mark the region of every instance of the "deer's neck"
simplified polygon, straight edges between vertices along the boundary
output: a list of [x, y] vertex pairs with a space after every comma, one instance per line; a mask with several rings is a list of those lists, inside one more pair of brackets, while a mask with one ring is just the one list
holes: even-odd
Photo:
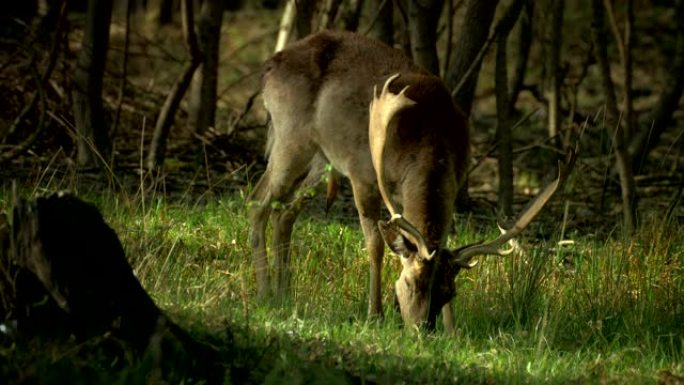
[[455, 200], [457, 185], [452, 166], [445, 164], [444, 167], [437, 167], [427, 173], [408, 169], [402, 188], [401, 199], [403, 210], [403, 216], [417, 228], [425, 237], [430, 251], [440, 248], [445, 245], [450, 224]]

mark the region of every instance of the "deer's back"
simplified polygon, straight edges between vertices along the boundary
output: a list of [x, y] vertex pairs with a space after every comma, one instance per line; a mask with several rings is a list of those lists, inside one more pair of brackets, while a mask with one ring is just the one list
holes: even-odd
[[[467, 132], [452, 125], [463, 119], [454, 108], [449, 93], [439, 79], [415, 64], [400, 51], [375, 40], [347, 32], [324, 31], [310, 36], [291, 45], [287, 49], [276, 54], [266, 63], [263, 94], [265, 106], [273, 118], [274, 126], [269, 136], [280, 135], [296, 138], [301, 136], [301, 141], [312, 139], [338, 171], [348, 176], [350, 169], [366, 175], [370, 181], [375, 178], [368, 148], [368, 111], [374, 85], [381, 87], [387, 77], [396, 73], [403, 74], [390, 89], [395, 93], [407, 85], [411, 86], [406, 94], [418, 103], [419, 109], [414, 111], [423, 123], [411, 125], [413, 132], [405, 133], [408, 137], [436, 138], [440, 146], [449, 143], [467, 143]], [[466, 135], [465, 140], [459, 140], [459, 136]]]
[[375, 40], [367, 38], [357, 34], [341, 31], [323, 31], [296, 42], [283, 51], [276, 53], [266, 64], [266, 78], [267, 86], [269, 80], [285, 81], [293, 77], [303, 77], [310, 82], [311, 91], [315, 91], [328, 81], [337, 80], [357, 81], [366, 85], [373, 81], [397, 72], [415, 71], [424, 72], [400, 51]]

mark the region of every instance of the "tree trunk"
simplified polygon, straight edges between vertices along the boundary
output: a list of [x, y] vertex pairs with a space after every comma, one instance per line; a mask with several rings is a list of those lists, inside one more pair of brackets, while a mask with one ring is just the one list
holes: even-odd
[[437, 36], [437, 27], [443, 6], [444, 0], [408, 0], [409, 33], [412, 55], [415, 62], [437, 76], [439, 76], [439, 63], [436, 46]]
[[370, 32], [370, 36], [385, 43], [390, 46], [393, 46], [394, 42], [393, 8], [393, 0], [371, 0], [371, 6], [373, 18], [371, 21]]
[[104, 162], [108, 162], [111, 145], [105, 120], [102, 99], [102, 84], [109, 38], [109, 29], [112, 11], [112, 0], [90, 0], [88, 4], [86, 23], [81, 47], [75, 72], [72, 94], [74, 119], [78, 136], [77, 165], [86, 167], [95, 166]]
[[344, 29], [348, 31], [356, 31], [358, 28], [362, 10], [364, 4], [364, 0], [349, 0], [349, 7], [343, 16]]
[[[453, 90], [468, 71], [471, 64], [477, 56], [481, 48], [487, 40], [490, 28], [498, 2], [498, 0], [469, 0], [458, 40], [456, 44], [454, 61], [450, 68], [445, 69], [447, 86]], [[470, 115], [480, 67], [480, 63], [478, 63], [472, 74], [466, 80], [463, 87], [454, 95], [455, 102], [468, 117]]]
[[121, 73], [119, 81], [119, 90], [110, 134], [113, 141], [116, 137], [121, 115], [121, 111], [128, 81], [127, 77], [128, 71], [128, 65], [130, 41], [130, 27], [131, 17], [135, 6], [141, 7], [141, 1], [136, 2], [132, 0], [125, 0], [120, 4], [125, 7], [124, 11], [125, 15], [124, 30], [124, 37], [123, 58], [121, 68]]
[[312, 33], [312, 21], [314, 14], [316, 0], [292, 0], [295, 4], [296, 8], [296, 12], [295, 23], [297, 34], [297, 39], [300, 39]]
[[660, 95], [658, 102], [643, 121], [637, 134], [631, 140], [629, 144], [629, 153], [632, 158], [632, 169], [638, 173], [652, 148], [657, 144], [662, 134], [671, 122], [673, 113], [677, 109], [684, 90], [684, 0], [678, 0], [676, 4], [675, 20], [677, 24], [676, 31], [676, 44], [674, 57], [667, 63], [672, 63], [669, 69], [665, 71], [668, 75], [665, 87]]
[[173, 21], [173, 16], [174, 10], [177, 6], [177, 2], [174, 0], [161, 0], [159, 6], [159, 13], [157, 21], [158, 25], [170, 25]]
[[276, 41], [276, 45], [274, 51], [276, 53], [284, 49], [290, 37], [295, 17], [295, 0], [289, 0], [286, 4], [282, 14], [279, 26], [279, 29]]
[[334, 29], [335, 22], [342, 0], [325, 0], [325, 6], [321, 14], [318, 30], [329, 29]]
[[497, 115], [497, 128], [496, 132], [498, 153], [498, 166], [499, 178], [498, 201], [498, 214], [508, 219], [513, 215], [512, 204], [513, 206], [513, 179], [511, 119], [509, 109], [508, 79], [506, 65], [506, 37], [497, 39], [495, 80]]
[[199, 19], [197, 23], [198, 43], [201, 53], [201, 59], [202, 63], [194, 75], [190, 92], [188, 126], [189, 132], [202, 135], [209, 127], [214, 127], [217, 96], [218, 68], [221, 27], [223, 16], [223, 0], [205, 0], [201, 7]]
[[597, 62], [601, 73], [601, 80], [605, 101], [605, 125], [612, 139], [615, 152], [617, 170], [619, 175], [622, 194], [622, 205], [624, 228], [627, 235], [634, 232], [636, 228], [636, 199], [635, 184], [632, 172], [630, 159], [627, 151], [625, 133], [620, 121], [615, 92], [610, 73], [610, 65], [607, 52], [607, 32], [605, 24], [604, 9], [601, 0], [592, 0], [592, 32]]
[[516, 65], [510, 82], [511, 86], [510, 109], [511, 114], [515, 109], [515, 104], [524, 85], [524, 81], [527, 70], [530, 50], [532, 41], [534, 6], [534, 1], [526, 1], [524, 5], [524, 12], [521, 16], [520, 21], [519, 39], [517, 49]]
[[495, 80], [497, 115], [497, 139], [499, 178], [498, 205], [499, 214], [508, 219], [513, 215], [513, 183], [512, 138], [511, 128], [513, 124], [510, 112], [510, 94], [508, 88], [507, 61], [507, 39], [520, 14], [526, 0], [514, 0], [501, 22], [497, 37]]
[[411, 0], [395, 0], [395, 5], [401, 18], [403, 28], [399, 32], [400, 41], [398, 42], [405, 55], [409, 57], [412, 57], [411, 41], [410, 34], [408, 10], [408, 2]]
[[549, 138], [553, 138], [553, 144], [560, 149], [562, 145], [560, 138], [561, 126], [561, 111], [560, 107], [561, 97], [561, 67], [560, 69], [561, 58], [563, 15], [565, 4], [565, 0], [547, 0], [546, 9], [546, 14], [549, 15], [549, 19], [544, 27], [544, 43], [546, 47], [545, 64], [544, 94], [548, 104], [548, 134]]
[[[452, 90], [452, 96], [455, 103], [467, 117], [470, 116], [475, 91], [481, 66], [481, 61], [478, 57], [489, 36], [489, 31], [495, 12], [499, 0], [469, 0], [467, 5], [459, 39], [456, 44], [454, 59], [450, 67], [444, 69], [447, 86]], [[455, 205], [457, 211], [462, 212], [467, 211], [470, 206], [468, 188], [469, 183], [467, 174], [464, 183], [460, 188]]]
[[173, 21], [174, 6], [178, 4], [173, 0], [150, 0], [148, 4], [153, 19], [158, 26], [170, 25]]
[[626, 126], [626, 132], [631, 138], [635, 133], [634, 123], [633, 98], [633, 60], [632, 49], [634, 40], [633, 36], [634, 14], [634, 0], [627, 0], [626, 5], [626, 15], [624, 31], [624, 106]]
[[156, 170], [162, 167], [165, 155], [166, 146], [171, 126], [173, 123], [175, 114], [182, 98], [189, 87], [193, 74], [201, 63], [201, 56], [194, 30], [194, 16], [192, 0], [182, 0], [182, 9], [183, 29], [186, 45], [192, 59], [185, 66], [183, 72], [177, 81], [164, 103], [157, 119], [146, 163], [148, 170]]

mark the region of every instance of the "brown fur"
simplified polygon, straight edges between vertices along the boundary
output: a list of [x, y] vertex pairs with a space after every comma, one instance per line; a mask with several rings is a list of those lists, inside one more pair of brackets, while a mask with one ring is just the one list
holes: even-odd
[[[402, 257], [403, 271], [396, 285], [403, 319], [409, 324], [426, 322], [432, 328], [438, 310], [454, 296], [453, 281], [457, 272], [442, 256], [451, 219], [456, 192], [466, 172], [469, 144], [468, 126], [465, 117], [454, 105], [448, 91], [440, 79], [427, 73], [400, 52], [381, 43], [358, 35], [344, 32], [321, 32], [295, 43], [266, 62], [263, 91], [264, 103], [272, 118], [267, 150], [269, 161], [266, 171], [248, 199], [256, 202], [250, 205], [251, 238], [259, 295], [268, 296], [271, 290], [265, 244], [265, 230], [268, 217], [272, 217], [274, 238], [276, 286], [279, 295], [285, 295], [289, 289], [289, 245], [292, 226], [301, 205], [295, 204], [273, 211], [273, 201], [290, 202], [299, 185], [317, 182], [326, 162], [331, 163], [336, 171], [350, 179], [370, 258], [371, 272], [370, 315], [382, 315], [380, 275], [383, 255], [383, 240]], [[379, 225], [382, 204], [370, 155], [368, 140], [368, 107], [373, 95], [373, 86], [381, 88], [387, 78], [397, 72], [402, 75], [389, 86], [394, 94], [409, 85], [406, 94], [416, 105], [399, 113], [393, 121], [386, 147], [384, 161], [389, 193], [404, 215], [425, 237], [430, 248], [437, 251], [438, 257], [430, 261], [421, 260], [415, 254], [415, 248], [396, 229]]]

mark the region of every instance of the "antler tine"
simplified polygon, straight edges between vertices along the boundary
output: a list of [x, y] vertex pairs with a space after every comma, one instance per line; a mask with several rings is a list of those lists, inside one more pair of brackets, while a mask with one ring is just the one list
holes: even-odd
[[523, 213], [521, 213], [518, 219], [510, 229], [506, 230], [501, 229], [502, 233], [499, 237], [492, 241], [486, 243], [469, 245], [458, 250], [454, 258], [454, 262], [458, 265], [464, 267], [471, 266], [470, 261], [474, 256], [481, 255], [498, 255], [503, 256], [511, 253], [515, 248], [507, 250], [502, 250], [501, 246], [508, 242], [521, 233], [535, 218], [562, 184], [564, 183], [572, 168], [576, 159], [576, 151], [571, 148], [568, 154], [567, 160], [565, 164], [559, 163], [559, 173], [557, 179], [552, 182], [545, 187]]
[[373, 99], [370, 104], [369, 135], [370, 148], [379, 188], [382, 197], [391, 215], [390, 223], [404, 232], [405, 236], [419, 248], [419, 253], [423, 258], [432, 259], [434, 252], [430, 253], [425, 240], [418, 230], [399, 213], [387, 193], [383, 161], [385, 145], [388, 134], [388, 127], [392, 118], [400, 111], [417, 103], [404, 95], [410, 86], [404, 87], [399, 94], [394, 94], [389, 91], [389, 85], [401, 75], [397, 73], [389, 77], [385, 82], [379, 96], [377, 94], [377, 86], [373, 87]]
[[408, 221], [400, 214], [394, 214], [388, 223], [394, 225], [405, 232], [412, 242], [418, 247], [419, 255], [423, 257], [424, 259], [429, 260], [433, 258], [435, 254], [435, 249], [431, 253], [424, 238], [420, 232]]
[[[522, 250], [519, 244], [515, 238], [510, 238], [507, 242], [510, 246], [511, 247], [507, 249], [499, 248], [497, 253], [502, 256], [506, 256], [511, 254], [514, 252], [522, 253]], [[508, 231], [500, 225], [497, 224], [501, 234], [504, 234]]]

